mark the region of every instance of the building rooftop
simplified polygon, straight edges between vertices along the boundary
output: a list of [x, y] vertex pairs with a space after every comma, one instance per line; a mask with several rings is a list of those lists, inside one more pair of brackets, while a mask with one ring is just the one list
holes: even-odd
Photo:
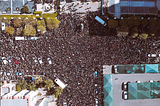
[[160, 2], [159, 4], [160, 1], [158, 0], [109, 0], [108, 7], [109, 7], [109, 11], [112, 15], [113, 14], [118, 18], [120, 18], [120, 15], [123, 14], [149, 14], [154, 15], [158, 14], [158, 10], [160, 10], [160, 4], [159, 6]]

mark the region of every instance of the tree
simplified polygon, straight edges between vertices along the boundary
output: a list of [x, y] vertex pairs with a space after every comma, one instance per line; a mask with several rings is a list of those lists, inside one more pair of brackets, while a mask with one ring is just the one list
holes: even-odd
[[129, 32], [129, 28], [126, 26], [119, 26], [117, 30], [118, 31], [125, 32]]
[[137, 27], [133, 27], [131, 30], [132, 37], [135, 38], [138, 36], [138, 28]]
[[35, 84], [33, 83], [34, 84], [29, 84], [28, 86], [28, 90], [32, 91], [36, 91], [37, 89]]
[[43, 20], [38, 20], [37, 23], [37, 31], [41, 31], [39, 32], [43, 35], [46, 31], [45, 25], [45, 21]]
[[20, 29], [19, 27], [15, 33], [17, 35], [21, 35], [23, 31], [23, 30], [22, 26]]
[[45, 83], [45, 88], [49, 91], [53, 86], [53, 81], [49, 79], [44, 81]]
[[17, 83], [16, 85], [16, 91], [21, 91], [21, 89], [19, 85]]
[[119, 26], [117, 30], [117, 36], [120, 36], [118, 37], [123, 36], [124, 37], [128, 35], [129, 31], [129, 28], [126, 26]]
[[15, 29], [14, 28], [10, 26], [11, 27], [6, 27], [4, 32], [8, 34], [13, 35]]
[[58, 97], [63, 91], [64, 90], [60, 87], [57, 87], [55, 94], [55, 98], [59, 98]]
[[147, 19], [143, 19], [141, 22], [144, 27], [146, 27], [148, 24], [149, 23]]
[[132, 16], [133, 17], [129, 17], [127, 20], [128, 26], [133, 27], [139, 26], [141, 21], [141, 18], [140, 17], [136, 17]]
[[26, 26], [23, 30], [23, 35], [26, 36], [35, 36], [36, 34], [36, 29], [31, 25], [26, 25]]
[[59, 27], [60, 21], [56, 18], [50, 18], [48, 19], [47, 17], [46, 21], [46, 25], [49, 30], [53, 29], [57, 29]]
[[37, 30], [40, 31], [41, 34], [43, 35], [46, 31], [46, 30], [45, 26], [40, 25], [40, 26], [37, 27]]
[[22, 9], [21, 10], [22, 13], [29, 13], [29, 8], [28, 7], [24, 5]]
[[17, 18], [15, 18], [13, 22], [14, 27], [20, 27], [22, 24], [22, 20]]
[[152, 27], [156, 26], [157, 22], [157, 20], [153, 18], [150, 18], [149, 21], [149, 26]]
[[108, 23], [108, 27], [114, 29], [118, 26], [118, 21], [114, 20], [109, 20]]
[[120, 26], [124, 26], [128, 27], [127, 18], [123, 18], [125, 19], [121, 19], [119, 22]]
[[149, 30], [149, 34], [153, 36], [156, 34], [157, 30], [155, 27], [151, 27]]
[[23, 24], [27, 25], [27, 24], [31, 25], [35, 27], [37, 24], [37, 19], [29, 16], [27, 18], [23, 19]]
[[10, 23], [11, 19], [9, 18], [2, 18], [2, 23], [3, 21], [6, 25], [10, 25]]
[[26, 89], [28, 84], [27, 83], [25, 80], [18, 80], [18, 83], [16, 83], [20, 86], [21, 90]]

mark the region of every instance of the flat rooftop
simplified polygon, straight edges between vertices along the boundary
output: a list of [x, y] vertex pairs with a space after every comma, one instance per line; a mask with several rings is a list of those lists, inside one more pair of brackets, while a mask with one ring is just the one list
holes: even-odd
[[[122, 94], [123, 90], [121, 88], [122, 82], [129, 82], [127, 81], [134, 82], [139, 81], [144, 82], [148, 82], [149, 80], [158, 81], [159, 79], [160, 74], [159, 73], [157, 74], [151, 74], [145, 73], [147, 74], [113, 74], [112, 78], [113, 88], [113, 106], [158, 106], [160, 103], [160, 99], [156, 98], [158, 99], [144, 99], [130, 100], [126, 100], [122, 99]], [[119, 78], [116, 80], [114, 79]]]
[[153, 15], [156, 14], [154, 15], [158, 14], [158, 10], [160, 10], [160, 0], [109, 0], [108, 6], [109, 10], [110, 13], [115, 15], [115, 16], [119, 18], [121, 14], [151, 14]]

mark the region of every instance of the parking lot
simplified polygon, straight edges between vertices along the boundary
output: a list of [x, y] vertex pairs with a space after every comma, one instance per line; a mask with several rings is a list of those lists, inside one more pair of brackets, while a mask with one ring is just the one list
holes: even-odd
[[[124, 82], [129, 82], [127, 81], [134, 82], [139, 81], [143, 82], [147, 82], [147, 81], [151, 80], [155, 81], [160, 80], [160, 74], [114, 74], [113, 77], [113, 97], [114, 103], [113, 101], [114, 106], [160, 106], [160, 99], [147, 99], [131, 100], [126, 100], [122, 99], [122, 93], [123, 91], [121, 87], [123, 81]], [[114, 80], [117, 78], [118, 78], [118, 80]]]

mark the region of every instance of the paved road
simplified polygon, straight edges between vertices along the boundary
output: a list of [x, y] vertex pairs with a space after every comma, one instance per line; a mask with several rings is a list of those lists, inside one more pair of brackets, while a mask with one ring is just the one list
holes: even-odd
[[[114, 106], [160, 106], [160, 99], [146, 99], [142, 100], [144, 99], [134, 100], [123, 100], [122, 98], [122, 94], [123, 90], [122, 92], [121, 87], [122, 82], [129, 81], [134, 82], [138, 80], [142, 82], [148, 81], [151, 80], [156, 80], [154, 81], [160, 80], [160, 74], [114, 74], [113, 77], [113, 94]], [[118, 78], [118, 80], [115, 80], [115, 78]]]

